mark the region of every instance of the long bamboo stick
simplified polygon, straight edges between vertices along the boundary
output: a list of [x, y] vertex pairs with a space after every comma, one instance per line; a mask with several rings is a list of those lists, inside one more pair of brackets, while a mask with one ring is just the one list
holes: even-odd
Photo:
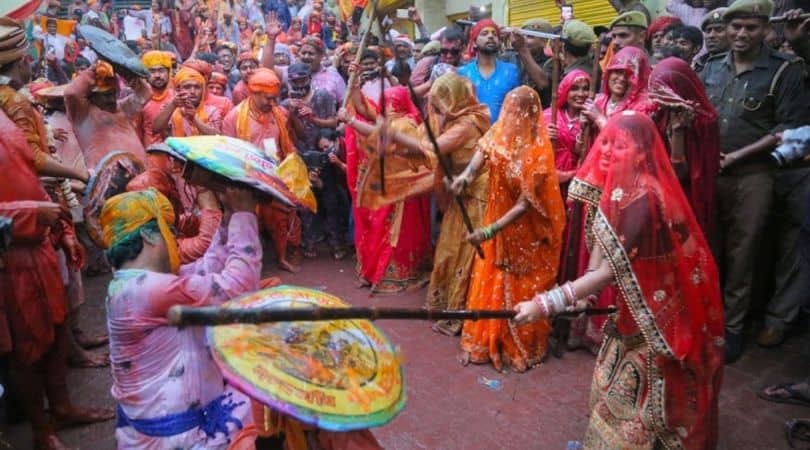
[[[372, 30], [372, 26], [377, 12], [378, 0], [373, 0], [371, 10], [371, 19], [369, 20], [368, 27], [362, 37], [354, 60], [355, 66], [359, 66], [361, 61], [362, 55], [366, 48], [367, 42]], [[357, 72], [351, 72], [347, 84], [348, 87], [342, 101], [341, 107], [346, 108], [352, 93], [352, 86], [353, 88], [357, 76]]]
[[[333, 308], [320, 307], [289, 309], [257, 308], [188, 307], [176, 305], [170, 308], [167, 317], [170, 325], [179, 326], [211, 326], [235, 324], [254, 324], [297, 321], [324, 321], [357, 319], [378, 320], [423, 320], [427, 321], [448, 320], [512, 319], [517, 313], [512, 310], [443, 310], [365, 307]], [[561, 313], [560, 316], [571, 316], [583, 313], [587, 315], [603, 315], [615, 313], [616, 308], [603, 308]]]

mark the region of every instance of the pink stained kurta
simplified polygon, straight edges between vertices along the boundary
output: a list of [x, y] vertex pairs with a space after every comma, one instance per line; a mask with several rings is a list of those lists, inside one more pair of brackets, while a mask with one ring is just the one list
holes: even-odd
[[147, 101], [140, 113], [138, 122], [140, 126], [139, 130], [142, 142], [145, 148], [153, 144], [163, 142], [166, 137], [163, 133], [158, 133], [154, 131], [154, 123], [161, 110], [165, 105], [173, 100], [174, 96], [174, 91], [169, 91], [163, 99], [157, 100], [151, 98]]
[[56, 155], [62, 163], [70, 167], [81, 169], [86, 168], [85, 163], [84, 156], [74, 133], [72, 124], [69, 120], [65, 112], [57, 110], [48, 115], [45, 119], [52, 129], [61, 129], [67, 131], [67, 138], [65, 142], [55, 141]]
[[[182, 266], [179, 275], [132, 269], [116, 271], [108, 289], [107, 305], [111, 366], [113, 378], [112, 394], [129, 419], [152, 419], [186, 411], [194, 406], [204, 406], [222, 394], [232, 394], [232, 401], [243, 402], [231, 414], [246, 427], [252, 424], [249, 398], [227, 385], [207, 348], [204, 327], [177, 328], [167, 325], [166, 314], [172, 305], [198, 306], [219, 305], [231, 298], [259, 289], [262, 252], [255, 215], [243, 212], [234, 213], [227, 227], [220, 228], [206, 254], [195, 263]], [[209, 439], [199, 427], [171, 437], [157, 438], [141, 434], [131, 427], [116, 428], [117, 448], [159, 449], [175, 448], [192, 449], [224, 449], [228, 447], [228, 438], [234, 439], [240, 430], [230, 423], [228, 437], [220, 433]]]
[[[206, 125], [214, 128], [218, 131], [221, 131], [222, 127], [222, 121], [223, 117], [221, 114], [221, 110], [215, 106], [204, 103], [204, 110], [207, 116]], [[173, 115], [169, 122], [171, 129], [171, 136], [191, 136], [200, 134], [194, 125], [188, 120], [182, 120], [182, 131], [174, 129], [174, 117]]]
[[112, 151], [119, 150], [131, 153], [146, 162], [144, 147], [136, 130], [134, 124], [148, 97], [148, 93], [135, 93], [118, 102], [118, 110], [114, 113], [104, 111], [90, 103], [88, 97], [94, 84], [93, 71], [83, 71], [75, 78], [65, 90], [65, 101], [68, 119], [73, 125], [73, 130], [85, 158], [85, 165], [92, 170], [102, 158]]
[[[250, 137], [249, 141], [259, 149], [266, 150], [264, 144], [265, 139], [272, 139], [276, 142], [276, 146], [280, 145], [279, 140], [279, 128], [271, 113], [266, 113], [268, 124], [264, 126], [254, 119], [253, 115], [249, 115], [248, 122], [249, 123]], [[240, 104], [229, 112], [223, 121], [222, 126], [222, 134], [227, 136], [236, 137], [242, 139], [237, 133], [237, 123]], [[282, 149], [277, 147], [279, 159], [282, 159], [288, 149]], [[290, 117], [287, 109], [281, 108], [284, 113], [285, 117]]]
[[345, 96], [347, 88], [346, 83], [334, 67], [322, 67], [320, 71], [312, 75], [311, 88], [313, 91], [318, 90], [324, 90], [334, 97], [336, 103], [342, 102]]
[[210, 93], [206, 93], [204, 101], [206, 106], [213, 106], [217, 108], [220, 113], [220, 117], [225, 117], [233, 108], [236, 102], [232, 102], [229, 98], [222, 96], [215, 95]]

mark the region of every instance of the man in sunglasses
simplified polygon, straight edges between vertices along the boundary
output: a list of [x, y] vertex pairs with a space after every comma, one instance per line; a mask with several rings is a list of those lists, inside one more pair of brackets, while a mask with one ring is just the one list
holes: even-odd
[[429, 91], [430, 85], [430, 80], [435, 79], [433, 75], [442, 70], [442, 67], [458, 67], [461, 63], [461, 59], [464, 46], [464, 35], [461, 29], [454, 27], [446, 29], [442, 34], [440, 41], [440, 53], [435, 56], [430, 56], [424, 57], [418, 61], [411, 75], [410, 81], [416, 88], [417, 94], [424, 95]]

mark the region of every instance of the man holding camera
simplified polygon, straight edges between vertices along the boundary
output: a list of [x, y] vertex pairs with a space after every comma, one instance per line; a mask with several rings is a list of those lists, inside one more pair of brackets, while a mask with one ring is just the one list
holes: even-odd
[[[769, 156], [779, 140], [777, 133], [798, 126], [807, 121], [803, 68], [800, 60], [774, 51], [763, 43], [769, 29], [769, 18], [774, 4], [769, 0], [736, 0], [723, 15], [731, 47], [729, 52], [710, 57], [699, 75], [720, 117], [721, 155], [721, 175], [718, 180], [719, 225], [723, 241], [718, 259], [724, 271], [724, 293], [726, 332], [726, 361], [733, 362], [742, 354], [744, 341], [743, 332], [744, 320], [751, 302], [755, 263], [759, 247], [775, 194], [780, 188], [775, 185], [776, 174]], [[794, 258], [782, 252], [777, 263], [776, 296], [773, 303], [780, 303], [793, 275], [791, 268]], [[777, 346], [784, 337], [784, 323], [770, 322], [757, 342]], [[782, 236], [782, 244], [789, 242], [789, 236]]]

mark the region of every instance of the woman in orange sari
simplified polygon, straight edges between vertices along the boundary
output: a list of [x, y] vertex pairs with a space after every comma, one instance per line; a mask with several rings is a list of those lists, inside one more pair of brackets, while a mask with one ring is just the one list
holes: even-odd
[[[499, 119], [479, 142], [475, 156], [462, 174], [455, 178], [452, 189], [458, 192], [473, 180], [477, 171], [486, 161], [489, 166], [489, 188], [484, 223], [490, 224], [466, 236], [469, 242], [482, 244], [485, 257], [475, 259], [467, 302], [468, 308], [494, 310], [515, 308], [516, 302], [553, 286], [557, 274], [565, 216], [551, 143], [547, 135], [540, 98], [532, 88], [521, 86], [508, 93]], [[546, 320], [519, 327], [506, 320], [465, 321], [462, 331], [460, 360], [462, 364], [491, 362], [498, 371], [506, 364], [519, 373], [539, 364], [545, 355], [550, 323]]]

